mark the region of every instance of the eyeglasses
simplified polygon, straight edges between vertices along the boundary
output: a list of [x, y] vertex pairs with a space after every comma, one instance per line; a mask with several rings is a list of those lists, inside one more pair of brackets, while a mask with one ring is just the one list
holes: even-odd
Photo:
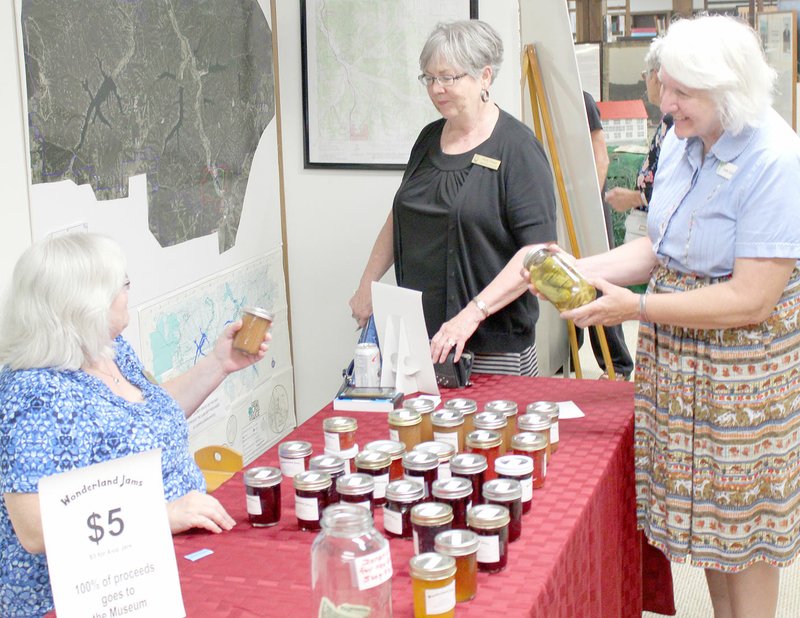
[[419, 75], [418, 79], [421, 84], [427, 87], [430, 87], [434, 81], [439, 85], [443, 87], [451, 87], [456, 81], [461, 79], [467, 75], [467, 73], [463, 73], [459, 75], [452, 75], [432, 76], [424, 74]]

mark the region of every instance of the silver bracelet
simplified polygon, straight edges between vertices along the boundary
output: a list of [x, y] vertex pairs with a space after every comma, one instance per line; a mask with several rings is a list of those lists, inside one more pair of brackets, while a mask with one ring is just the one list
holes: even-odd
[[647, 322], [649, 321], [647, 314], [646, 305], [646, 293], [644, 293], [639, 295], [639, 320]]
[[485, 319], [489, 317], [490, 313], [486, 304], [484, 301], [477, 297], [472, 299], [472, 301], [482, 313]]

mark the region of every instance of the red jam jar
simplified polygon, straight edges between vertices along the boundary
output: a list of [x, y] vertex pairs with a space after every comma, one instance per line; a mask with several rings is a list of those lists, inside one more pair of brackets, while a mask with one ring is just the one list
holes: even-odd
[[418, 444], [415, 450], [432, 453], [438, 457], [439, 461], [439, 465], [437, 471], [437, 479], [441, 480], [451, 478], [450, 462], [456, 453], [455, 449], [452, 444], [443, 442], [433, 441], [429, 441]]
[[256, 467], [245, 471], [243, 476], [246, 492], [246, 498], [248, 517], [252, 527], [266, 527], [275, 525], [280, 521], [281, 503], [281, 487], [282, 473], [275, 467]]
[[421, 482], [414, 480], [397, 480], [389, 483], [386, 489], [386, 500], [383, 510], [383, 522], [385, 532], [391, 537], [411, 539], [413, 535], [410, 514], [412, 507], [422, 502], [424, 498], [424, 487]]
[[406, 451], [405, 445], [401, 442], [390, 440], [375, 440], [365, 445], [364, 451], [375, 450], [386, 453], [390, 456], [391, 460], [389, 475], [390, 481], [399, 480], [404, 478], [404, 472], [402, 463], [402, 459]]
[[323, 426], [325, 449], [334, 452], [351, 450], [356, 444], [356, 437], [357, 423], [356, 419], [349, 417], [336, 416], [324, 419]]
[[520, 538], [522, 529], [522, 505], [521, 501], [522, 493], [522, 489], [519, 481], [512, 479], [496, 479], [487, 482], [483, 488], [483, 495], [486, 504], [498, 505], [506, 507], [509, 512], [510, 518], [508, 530], [508, 542], [514, 542]]
[[477, 592], [477, 552], [479, 544], [478, 536], [472, 531], [465, 529], [457, 529], [454, 524], [454, 529], [439, 533], [435, 538], [434, 546], [437, 553], [453, 557], [456, 563], [456, 602], [463, 602], [471, 600]]
[[319, 455], [311, 458], [309, 462], [309, 471], [318, 471], [325, 472], [330, 476], [331, 484], [328, 490], [329, 494], [328, 505], [338, 503], [339, 499], [336, 489], [336, 482], [339, 476], [346, 474], [345, 467], [345, 461], [338, 456], [328, 454], [326, 455]]
[[412, 528], [414, 551], [416, 555], [434, 551], [434, 541], [437, 534], [450, 529], [453, 519], [453, 511], [450, 505], [437, 502], [423, 502], [412, 507], [410, 517]]
[[337, 491], [340, 503], [344, 503], [355, 504], [369, 510], [372, 515], [374, 512], [374, 506], [373, 496], [375, 484], [373, 479], [370, 475], [358, 473], [343, 475], [337, 479], [336, 484]]
[[278, 449], [281, 473], [288, 478], [293, 478], [295, 475], [308, 469], [308, 465], [313, 452], [311, 443], [304, 441], [289, 441], [279, 444]]
[[404, 454], [403, 458], [404, 478], [422, 483], [425, 490], [424, 497], [426, 500], [430, 498], [432, 489], [432, 483], [436, 480], [438, 475], [439, 458], [435, 453], [417, 450]]
[[470, 500], [472, 505], [476, 505], [482, 503], [482, 487], [485, 481], [485, 473], [488, 467], [487, 459], [483, 455], [476, 453], [458, 453], [451, 461], [451, 473], [454, 478], [460, 477], [470, 481], [472, 488], [472, 492]]
[[342, 451], [333, 451], [325, 448], [324, 453], [326, 455], [332, 455], [341, 459], [344, 463], [344, 473], [349, 474], [355, 471], [354, 462], [356, 456], [359, 450], [358, 444], [356, 444], [349, 449]]
[[487, 468], [485, 472], [485, 479], [490, 480], [496, 478], [496, 474], [494, 470], [494, 461], [501, 455], [500, 451], [502, 444], [502, 435], [495, 431], [489, 430], [477, 429], [467, 435], [465, 446], [467, 452], [475, 453], [483, 455], [486, 459], [487, 463]]
[[418, 444], [422, 441], [421, 437], [422, 425], [422, 415], [417, 410], [405, 408], [401, 408], [392, 411], [388, 413], [389, 437], [392, 440], [402, 442], [405, 446], [407, 451], [411, 451]]
[[432, 495], [436, 502], [447, 504], [452, 508], [453, 516], [452, 528], [457, 529], [466, 529], [466, 514], [472, 503], [472, 484], [469, 479], [461, 477], [454, 477], [446, 480], [438, 480], [433, 483], [432, 490]]
[[499, 479], [512, 479], [517, 481], [521, 484], [522, 513], [526, 513], [530, 511], [532, 506], [533, 492], [533, 479], [532, 479], [534, 464], [533, 460], [530, 456], [515, 454], [510, 454], [498, 458], [495, 462], [495, 470]]
[[466, 436], [475, 429], [473, 421], [474, 414], [477, 412], [477, 403], [475, 400], [466, 398], [455, 398], [445, 401], [444, 408], [456, 410], [460, 411], [464, 420], [464, 435]]
[[414, 410], [420, 413], [422, 419], [421, 424], [420, 437], [421, 441], [429, 441], [433, 439], [430, 414], [434, 411], [435, 403], [431, 399], [420, 397], [406, 399], [403, 403], [403, 408]]
[[450, 444], [455, 450], [456, 453], [464, 450], [464, 439], [465, 439], [463, 414], [459, 410], [447, 409], [435, 411], [431, 414], [431, 418], [433, 437], [433, 441]]
[[526, 409], [526, 413], [534, 412], [545, 416], [549, 418], [551, 422], [550, 429], [550, 455], [554, 454], [558, 449], [559, 441], [559, 406], [556, 402], [544, 401], [538, 401], [528, 404]]
[[295, 491], [295, 510], [298, 526], [301, 530], [314, 531], [320, 530], [320, 520], [322, 512], [330, 503], [330, 490], [332, 483], [330, 475], [326, 472], [311, 470], [297, 474], [293, 479], [293, 484]]
[[549, 437], [544, 436], [539, 433], [527, 432], [523, 432], [515, 435], [512, 440], [512, 449], [514, 454], [529, 456], [533, 461], [532, 484], [533, 489], [539, 489], [544, 487], [546, 478], [547, 464], [547, 446], [549, 443]]
[[385, 501], [385, 491], [389, 481], [389, 472], [391, 464], [391, 457], [386, 453], [373, 450], [364, 450], [356, 455], [354, 462], [356, 471], [359, 473], [370, 475], [373, 479], [374, 485], [373, 502], [375, 506], [382, 506]]
[[479, 538], [479, 545], [477, 555], [478, 568], [480, 572], [495, 573], [501, 571], [507, 566], [508, 554], [508, 531], [510, 519], [510, 515], [507, 507], [490, 504], [483, 504], [473, 507], [468, 513], [468, 526]]

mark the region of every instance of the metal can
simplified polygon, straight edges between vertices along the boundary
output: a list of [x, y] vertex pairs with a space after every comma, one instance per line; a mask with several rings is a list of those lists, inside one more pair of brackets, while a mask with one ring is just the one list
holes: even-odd
[[380, 353], [377, 345], [373, 343], [365, 343], [356, 344], [354, 359], [354, 379], [356, 387], [376, 387], [380, 386]]

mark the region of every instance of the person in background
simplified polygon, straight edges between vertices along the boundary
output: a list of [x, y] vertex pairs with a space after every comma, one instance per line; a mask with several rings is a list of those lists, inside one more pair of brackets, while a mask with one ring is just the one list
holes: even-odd
[[552, 174], [545, 152], [529, 128], [502, 110], [490, 98], [490, 88], [499, 71], [503, 52], [502, 42], [493, 27], [476, 19], [439, 24], [428, 37], [420, 56], [421, 81], [442, 118], [426, 126], [417, 138], [392, 208], [376, 240], [357, 289], [350, 302], [353, 317], [363, 327], [372, 311], [371, 283], [380, 279], [393, 263], [399, 286], [421, 291], [423, 308], [434, 362], [443, 362], [452, 350], [457, 361], [467, 344], [475, 356], [473, 372], [537, 375], [534, 327], [538, 316], [538, 305], [517, 276], [529, 246], [556, 240], [556, 208]]
[[236, 524], [217, 500], [205, 493], [205, 480], [189, 451], [187, 419], [228, 374], [249, 366], [263, 358], [268, 348], [268, 334], [257, 355], [247, 355], [232, 349], [232, 340], [242, 321], [227, 326], [212, 351], [187, 372], [160, 386], [148, 380], [139, 359], [121, 334], [129, 322], [127, 264], [119, 246], [108, 237], [89, 233], [72, 233], [35, 243], [20, 257], [14, 270], [10, 293], [5, 297], [0, 332], [0, 445], [0, 617], [41, 616], [53, 608], [38, 499], [38, 481], [44, 477], [159, 447], [162, 451], [162, 471], [169, 523], [174, 534], [196, 527], [218, 533]]
[[[647, 158], [643, 162], [637, 178], [635, 190], [622, 187], [614, 187], [605, 194], [605, 200], [613, 209], [619, 212], [630, 211], [626, 219], [626, 229], [625, 242], [647, 235], [647, 216], [648, 204], [651, 199], [661, 145], [667, 132], [672, 126], [672, 115], [664, 114], [652, 137]], [[653, 105], [660, 106], [661, 97], [660, 93], [661, 85], [658, 75], [660, 67], [660, 51], [661, 39], [657, 38], [652, 41], [645, 59], [646, 70], [641, 74], [646, 84], [648, 101]]]
[[[770, 106], [776, 73], [767, 63], [755, 31], [731, 17], [709, 16], [673, 22], [660, 47], [661, 112], [673, 116], [673, 128], [663, 141], [648, 216], [648, 235], [606, 253], [578, 260], [578, 267], [603, 294], [597, 300], [561, 315], [583, 327], [640, 318], [635, 387], [635, 427], [634, 446], [638, 520], [651, 544], [661, 549], [671, 561], [690, 561], [704, 569], [716, 617], [775, 617], [781, 568], [792, 564], [800, 551], [800, 218], [796, 187], [800, 172], [800, 138]], [[650, 279], [647, 293], [638, 295], [623, 287]]]

